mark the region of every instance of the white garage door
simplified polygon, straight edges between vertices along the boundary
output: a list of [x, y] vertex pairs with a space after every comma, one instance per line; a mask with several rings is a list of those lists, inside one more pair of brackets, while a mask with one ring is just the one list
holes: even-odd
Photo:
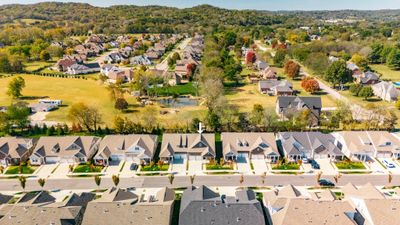
[[254, 155], [252, 155], [252, 159], [264, 159], [264, 155], [258, 154]]
[[58, 157], [47, 157], [45, 158], [46, 164], [51, 164], [56, 163], [60, 161], [60, 158]]
[[196, 155], [189, 155], [189, 160], [203, 160], [202, 156]]

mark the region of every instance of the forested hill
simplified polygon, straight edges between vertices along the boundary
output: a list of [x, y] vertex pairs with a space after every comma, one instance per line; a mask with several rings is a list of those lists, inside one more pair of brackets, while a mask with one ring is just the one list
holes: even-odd
[[42, 28], [47, 28], [65, 26], [71, 27], [76, 32], [81, 32], [86, 33], [89, 29], [97, 33], [126, 33], [161, 32], [166, 33], [180, 31], [185, 31], [189, 32], [201, 29], [211, 29], [218, 26], [234, 27], [248, 27], [256, 25], [263, 26], [268, 26], [274, 24], [280, 24], [284, 22], [286, 17], [273, 15], [269, 13], [257, 11], [243, 11], [223, 9], [205, 5], [184, 9], [156, 6], [144, 6], [142, 7], [129, 5], [106, 7], [108, 8], [95, 7], [88, 4], [70, 3], [41, 3], [30, 5], [6, 5], [0, 7], [0, 23], [4, 26], [8, 24], [12, 24], [22, 19], [35, 19], [36, 25]]

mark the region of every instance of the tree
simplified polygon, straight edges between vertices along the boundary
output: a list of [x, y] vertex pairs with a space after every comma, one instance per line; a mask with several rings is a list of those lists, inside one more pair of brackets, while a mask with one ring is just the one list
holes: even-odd
[[284, 66], [284, 71], [287, 76], [292, 79], [299, 75], [300, 69], [300, 65], [295, 62], [291, 60], [289, 61], [287, 61]]
[[193, 77], [197, 68], [197, 65], [193, 63], [191, 63], [187, 65], [187, 74], [189, 78]]
[[372, 87], [368, 86], [363, 86], [365, 87], [362, 87], [359, 93], [359, 96], [364, 98], [366, 100], [374, 95]]
[[383, 49], [383, 45], [381, 44], [373, 44], [371, 47], [372, 51], [368, 54], [368, 60], [372, 63], [381, 63], [381, 53]]
[[25, 80], [20, 76], [14, 78], [9, 82], [8, 87], [8, 89], [7, 94], [15, 99], [16, 99], [22, 96], [21, 91], [22, 93], [22, 90], [25, 86]]
[[29, 120], [30, 110], [26, 103], [24, 102], [18, 102], [8, 107], [6, 114], [6, 122], [8, 123], [7, 127], [19, 126], [17, 127], [22, 128], [23, 128], [27, 126], [29, 124]]
[[335, 85], [344, 84], [353, 80], [351, 72], [347, 67], [346, 63], [343, 61], [339, 60], [332, 63], [328, 68], [326, 72], [324, 77], [326, 81], [330, 82], [335, 88]]
[[400, 50], [395, 48], [393, 48], [387, 57], [387, 62], [386, 62], [388, 66], [389, 67], [394, 70], [400, 70]]
[[51, 59], [51, 56], [49, 52], [45, 50], [42, 50], [40, 53], [40, 60], [45, 61], [47, 61]]
[[78, 124], [82, 124], [89, 132], [96, 131], [98, 126], [102, 123], [102, 117], [99, 111], [96, 107], [92, 106], [89, 106], [84, 103], [80, 102], [81, 103], [76, 103], [72, 105], [67, 115], [69, 119], [73, 122], [77, 122]]
[[237, 85], [242, 77], [241, 78], [240, 74], [242, 70], [242, 66], [238, 63], [233, 63], [235, 64], [229, 64], [224, 67], [224, 75], [227, 79], [231, 81], [235, 81]]
[[23, 190], [25, 190], [26, 184], [27, 179], [26, 178], [25, 176], [19, 176], [18, 178], [20, 183], [20, 187], [21, 186]]
[[256, 61], [256, 57], [255, 52], [251, 51], [248, 51], [246, 57], [246, 64], [250, 65], [254, 63]]
[[361, 55], [357, 53], [352, 56], [351, 61], [354, 63], [360, 68], [364, 71], [369, 69], [368, 60], [364, 57]]
[[120, 180], [119, 177], [120, 176], [114, 175], [112, 176], [112, 180], [115, 186], [117, 187], [119, 183]]
[[359, 94], [363, 86], [360, 84], [354, 84], [350, 85], [349, 91], [355, 96], [359, 96]]
[[38, 183], [43, 190], [43, 188], [44, 186], [46, 181], [45, 180], [44, 178], [40, 178], [39, 180], [38, 178]]
[[101, 177], [99, 175], [95, 175], [94, 178], [95, 184], [99, 187], [101, 183]]
[[302, 88], [306, 91], [310, 93], [314, 93], [320, 89], [319, 84], [317, 80], [313, 78], [304, 78], [301, 83]]
[[259, 104], [255, 104], [254, 106], [253, 104], [253, 109], [250, 115], [250, 122], [251, 122], [253, 126], [257, 126], [262, 124], [263, 123], [264, 115], [264, 110], [263, 106]]
[[220, 130], [221, 126], [221, 119], [219, 115], [213, 112], [208, 112], [207, 117], [207, 123], [211, 128], [214, 132], [216, 132]]
[[287, 50], [285, 49], [278, 49], [276, 52], [274, 57], [273, 58], [274, 64], [278, 66], [278, 67], [282, 67], [286, 58], [287, 52]]
[[117, 98], [114, 105], [114, 108], [119, 110], [121, 111], [127, 109], [129, 104], [128, 103], [124, 98]]

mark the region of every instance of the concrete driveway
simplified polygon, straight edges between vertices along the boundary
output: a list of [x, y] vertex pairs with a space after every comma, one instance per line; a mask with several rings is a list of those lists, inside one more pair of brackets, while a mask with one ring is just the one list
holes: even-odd
[[264, 159], [252, 159], [251, 162], [252, 162], [255, 174], [262, 174], [267, 172], [268, 170], [266, 163]]
[[38, 168], [36, 173], [34, 174], [39, 178], [48, 178], [52, 173], [58, 166], [60, 164], [50, 164], [46, 165], [43, 165]]
[[63, 178], [67, 178], [67, 176], [69, 172], [69, 165], [71, 164], [65, 163], [60, 163], [57, 168], [54, 172], [50, 177], [51, 178], [59, 178], [57, 179]]
[[[369, 166], [371, 171], [379, 173], [386, 173], [389, 169], [385, 168], [387, 167], [382, 166], [382, 164], [377, 161], [382, 159], [376, 159], [370, 162], [365, 163], [366, 166]], [[390, 162], [392, 160], [389, 160], [385, 159]]]
[[188, 170], [188, 174], [191, 175], [196, 175], [194, 174], [198, 175], [203, 174], [202, 168], [203, 162], [202, 160], [189, 160], [188, 163], [189, 163]]
[[[135, 162], [126, 162], [123, 167], [120, 167], [120, 175], [125, 177], [129, 177], [133, 176], [136, 171], [129, 169], [131, 168], [131, 164]], [[136, 164], [139, 166], [137, 163]]]
[[245, 174], [252, 174], [252, 173], [249, 160], [248, 158], [240, 157], [242, 158], [238, 158], [236, 162], [237, 166], [237, 169], [240, 173]]
[[120, 171], [121, 167], [124, 163], [124, 161], [121, 161], [117, 164], [107, 166], [105, 170], [106, 176], [111, 177], [113, 176], [111, 175], [118, 175]]
[[[386, 160], [386, 161], [395, 165], [395, 168], [387, 168], [385, 165], [385, 168], [386, 170], [391, 172], [393, 174], [400, 174], [400, 165], [394, 160], [386, 158], [378, 158], [377, 160], [381, 161], [382, 163], [382, 160]], [[383, 166], [381, 165], [380, 165], [381, 167]], [[383, 162], [382, 164], [384, 165]], [[378, 163], [377, 161], [376, 163]]]
[[174, 174], [179, 175], [186, 175], [186, 168], [187, 160], [185, 159], [174, 159], [173, 161], [171, 170]]
[[319, 171], [323, 173], [325, 175], [336, 175], [337, 173], [336, 169], [332, 166], [330, 159], [315, 159], [315, 161], [319, 164], [320, 168], [320, 170], [316, 170], [314, 171]]

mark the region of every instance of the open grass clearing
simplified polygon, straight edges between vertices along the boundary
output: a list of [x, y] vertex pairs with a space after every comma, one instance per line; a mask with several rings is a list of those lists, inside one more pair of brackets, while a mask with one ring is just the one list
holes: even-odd
[[393, 70], [391, 69], [387, 66], [383, 64], [376, 64], [374, 65], [370, 65], [371, 68], [377, 72], [382, 75], [381, 78], [383, 80], [390, 80], [395, 82], [400, 81], [400, 71]]

